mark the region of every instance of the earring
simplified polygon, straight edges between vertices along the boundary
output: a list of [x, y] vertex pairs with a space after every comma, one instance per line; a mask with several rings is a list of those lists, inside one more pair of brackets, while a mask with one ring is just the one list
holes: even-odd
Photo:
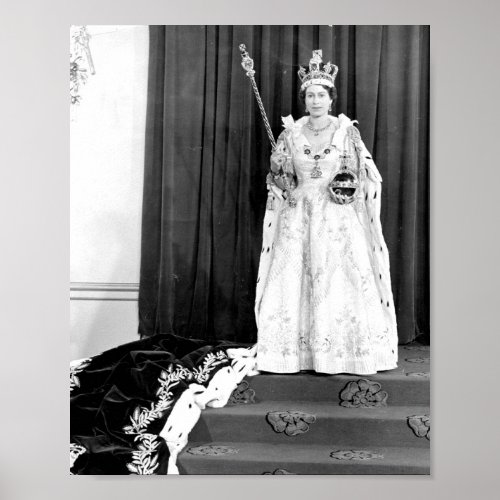
[[330, 111], [332, 111], [332, 106], [330, 103], [329, 110]]

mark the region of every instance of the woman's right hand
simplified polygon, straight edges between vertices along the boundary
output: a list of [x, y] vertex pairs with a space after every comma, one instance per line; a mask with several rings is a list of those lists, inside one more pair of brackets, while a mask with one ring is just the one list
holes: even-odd
[[282, 175], [275, 175], [269, 174], [268, 181], [269, 182], [270, 181], [283, 191], [284, 191], [288, 190], [285, 184], [285, 178], [288, 179], [288, 189], [293, 189], [295, 186], [295, 182], [292, 176], [290, 175], [286, 175], [286, 177]]
[[270, 165], [271, 170], [274, 174], [278, 174], [279, 173], [286, 162], [286, 156], [281, 154], [273, 154], [271, 158]]

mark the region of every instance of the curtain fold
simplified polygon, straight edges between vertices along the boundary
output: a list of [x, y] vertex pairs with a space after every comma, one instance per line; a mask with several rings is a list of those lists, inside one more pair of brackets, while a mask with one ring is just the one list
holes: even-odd
[[330, 60], [340, 67], [336, 82], [339, 96], [335, 110], [359, 121], [359, 130], [383, 177], [382, 224], [390, 254], [392, 282], [398, 317], [400, 343], [429, 338], [429, 193], [429, 27], [418, 26], [151, 26], [142, 236], [141, 271], [139, 299], [139, 333], [143, 336], [172, 332], [190, 338], [252, 342], [257, 339], [253, 309], [266, 197], [265, 178], [268, 170], [270, 146], [249, 82], [240, 64], [239, 43], [245, 43], [254, 63], [256, 80], [275, 138], [281, 131], [281, 117], [290, 114], [297, 118], [304, 114], [298, 98], [298, 64], [307, 64], [314, 49], [322, 48], [324, 61]]

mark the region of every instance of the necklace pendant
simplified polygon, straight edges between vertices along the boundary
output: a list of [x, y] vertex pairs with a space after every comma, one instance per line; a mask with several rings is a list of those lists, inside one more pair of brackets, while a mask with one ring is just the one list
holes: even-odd
[[313, 169], [310, 175], [312, 179], [313, 178], [318, 178], [322, 176], [322, 172], [320, 168], [316, 165]]

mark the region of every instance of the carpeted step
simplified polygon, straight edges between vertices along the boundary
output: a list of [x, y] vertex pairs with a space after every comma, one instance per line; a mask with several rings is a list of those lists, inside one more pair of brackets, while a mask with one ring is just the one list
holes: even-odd
[[294, 400], [299, 399], [303, 401], [339, 401], [339, 395], [349, 382], [366, 379], [380, 384], [381, 390], [388, 393], [387, 403], [391, 405], [430, 405], [430, 359], [428, 346], [399, 346], [399, 361], [397, 369], [366, 376], [356, 375], [329, 375], [310, 372], [294, 374], [272, 374], [264, 372], [257, 376], [247, 378], [248, 385], [255, 393], [255, 400], [259, 401], [274, 400], [272, 401]]
[[232, 404], [220, 409], [206, 409], [190, 435], [189, 443], [178, 459], [180, 474], [430, 474], [430, 410], [430, 359], [428, 346], [413, 345], [399, 347], [399, 364], [397, 369], [368, 376], [344, 375], [325, 375], [312, 373], [288, 374], [283, 375], [264, 373], [246, 379], [233, 394]]
[[180, 474], [251, 474], [255, 475], [268, 474], [386, 474], [429, 474], [430, 452], [428, 448], [386, 447], [360, 447], [356, 445], [345, 446], [330, 440], [331, 445], [311, 445], [294, 443], [286, 444], [216, 441], [210, 442], [192, 443], [179, 455], [178, 464]]
[[[244, 404], [215, 409], [210, 408], [203, 411], [199, 420], [190, 435], [190, 442], [205, 442], [229, 440], [233, 442], [245, 442], [306, 445], [332, 443], [339, 445], [362, 447], [395, 445], [403, 447], [429, 448], [429, 440], [425, 437], [418, 437], [409, 425], [408, 418], [414, 416], [429, 415], [429, 407], [421, 405], [417, 406], [399, 406], [346, 408], [334, 403], [313, 401], [264, 401], [264, 402]], [[295, 415], [278, 417], [278, 431], [267, 421], [267, 415], [272, 412], [286, 412], [297, 411], [313, 417]]]
[[339, 395], [349, 382], [364, 379], [379, 383], [382, 390], [388, 393], [387, 403], [392, 406], [399, 405], [430, 405], [430, 385], [428, 376], [414, 376], [399, 372], [388, 372], [384, 374], [379, 374], [371, 376], [302, 374], [291, 375], [269, 374], [263, 374], [245, 379], [254, 392], [256, 401], [277, 400], [287, 400], [292, 401], [298, 398], [307, 401], [323, 401], [340, 402]]

